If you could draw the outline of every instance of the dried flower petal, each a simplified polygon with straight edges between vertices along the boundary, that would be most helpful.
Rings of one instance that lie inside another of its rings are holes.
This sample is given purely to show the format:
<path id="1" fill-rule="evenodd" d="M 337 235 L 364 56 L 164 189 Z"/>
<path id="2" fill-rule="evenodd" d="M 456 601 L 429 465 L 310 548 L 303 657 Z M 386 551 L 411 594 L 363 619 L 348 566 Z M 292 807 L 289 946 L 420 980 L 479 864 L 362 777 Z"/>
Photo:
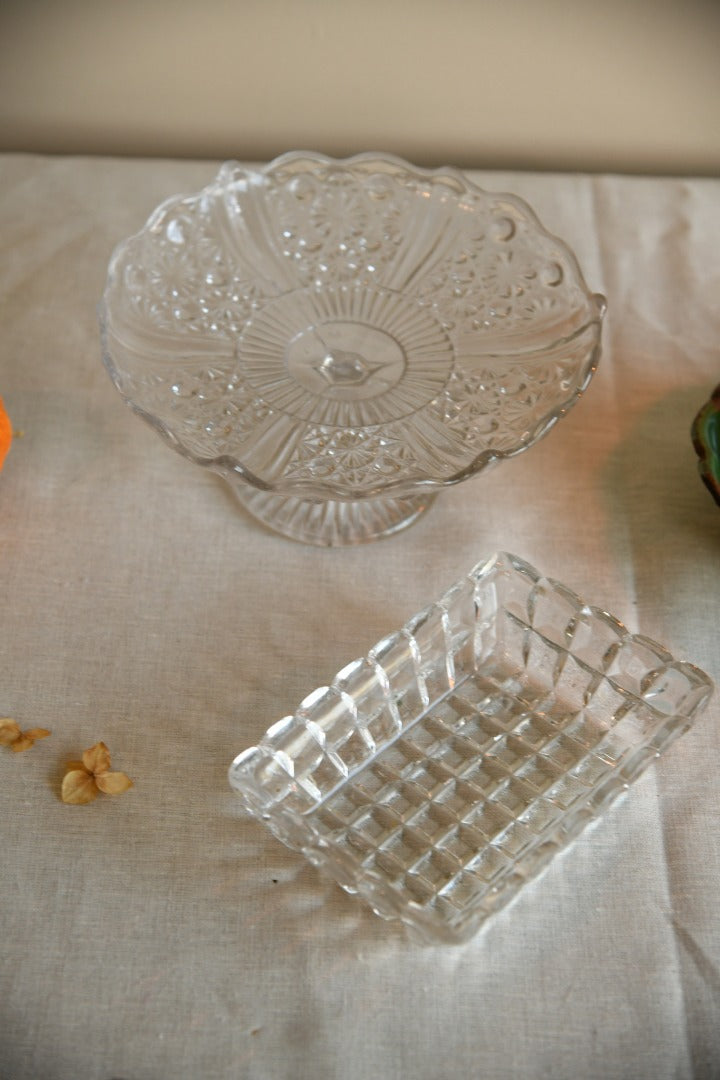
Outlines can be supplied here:
<path id="1" fill-rule="evenodd" d="M 109 750 L 102 740 L 84 752 L 82 756 L 83 764 L 87 771 L 94 774 L 108 771 L 111 764 Z"/>
<path id="2" fill-rule="evenodd" d="M 66 773 L 62 782 L 61 795 L 63 802 L 77 805 L 86 804 L 94 800 L 100 792 L 93 776 L 84 769 L 75 769 Z"/>
<path id="3" fill-rule="evenodd" d="M 121 772 L 110 772 L 110 753 L 103 741 L 84 751 L 81 761 L 68 762 L 66 775 L 63 780 L 61 794 L 63 801 L 75 804 L 83 804 L 94 800 L 99 792 L 111 795 L 120 794 L 132 787 L 133 783 L 127 775 Z"/>
<path id="4" fill-rule="evenodd" d="M 33 746 L 34 740 L 26 734 L 21 734 L 18 739 L 11 744 L 11 750 L 14 752 L 22 752 Z"/>
<path id="5" fill-rule="evenodd" d="M 21 752 L 30 748 L 37 739 L 45 738 L 52 733 L 47 729 L 41 728 L 35 728 L 22 732 L 17 722 L 9 718 L 1 718 L 0 723 L 0 744 L 8 746 L 15 752 Z"/>
<path id="6" fill-rule="evenodd" d="M 127 775 L 122 772 L 106 772 L 100 774 L 95 777 L 95 781 L 99 790 L 108 795 L 114 795 L 123 793 L 132 787 L 133 783 Z"/>
<path id="7" fill-rule="evenodd" d="M 0 745 L 11 746 L 21 735 L 20 728 L 16 721 L 9 718 L 0 718 Z"/>

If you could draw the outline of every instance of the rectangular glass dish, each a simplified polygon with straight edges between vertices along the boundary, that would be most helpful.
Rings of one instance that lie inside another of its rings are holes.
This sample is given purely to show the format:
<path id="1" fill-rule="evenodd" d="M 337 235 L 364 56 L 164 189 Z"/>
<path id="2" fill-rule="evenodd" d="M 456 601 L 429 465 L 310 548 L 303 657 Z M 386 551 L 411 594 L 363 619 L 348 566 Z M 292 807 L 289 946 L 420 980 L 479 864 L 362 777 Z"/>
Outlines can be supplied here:
<path id="1" fill-rule="evenodd" d="M 477 566 L 440 599 L 337 674 L 331 685 L 310 693 L 296 712 L 273 725 L 259 743 L 240 754 L 230 768 L 230 781 L 249 813 L 263 821 L 278 838 L 365 900 L 381 917 L 401 919 L 417 938 L 435 942 L 460 942 L 470 937 L 488 916 L 502 907 L 689 726 L 712 694 L 712 681 L 694 665 L 676 660 L 658 643 L 628 631 L 622 623 L 513 555 L 500 553 Z"/>

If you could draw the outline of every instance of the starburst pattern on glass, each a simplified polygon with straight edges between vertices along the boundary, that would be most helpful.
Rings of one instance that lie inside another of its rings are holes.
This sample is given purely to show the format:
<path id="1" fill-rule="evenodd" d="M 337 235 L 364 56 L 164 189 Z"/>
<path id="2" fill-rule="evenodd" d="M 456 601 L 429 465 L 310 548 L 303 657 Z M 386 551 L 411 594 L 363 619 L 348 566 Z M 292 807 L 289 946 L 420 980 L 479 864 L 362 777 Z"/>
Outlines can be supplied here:
<path id="1" fill-rule="evenodd" d="M 294 152 L 257 171 L 226 163 L 214 183 L 196 195 L 173 197 L 158 208 L 141 231 L 120 245 L 112 258 L 102 308 L 104 362 L 124 399 L 181 453 L 227 477 L 246 506 L 273 528 L 296 538 L 330 544 L 360 541 L 402 528 L 424 510 L 436 492 L 532 445 L 564 414 L 587 385 L 598 359 L 604 299 L 588 290 L 573 254 L 544 229 L 528 206 L 513 195 L 485 193 L 455 170 L 421 171 L 389 156 L 364 154 L 344 161 Z M 350 467 L 334 450 L 342 439 L 362 448 L 363 468 Z"/>
<path id="2" fill-rule="evenodd" d="M 464 941 L 602 812 L 689 726 L 710 698 L 713 683 L 698 667 L 674 659 L 665 648 L 646 637 L 631 633 L 616 619 L 511 554 L 499 554 L 478 565 L 439 600 L 338 673 L 332 684 L 308 695 L 296 712 L 272 726 L 258 745 L 241 753 L 230 766 L 230 781 L 247 811 L 385 918 L 399 918 L 421 939 L 442 942 Z"/>

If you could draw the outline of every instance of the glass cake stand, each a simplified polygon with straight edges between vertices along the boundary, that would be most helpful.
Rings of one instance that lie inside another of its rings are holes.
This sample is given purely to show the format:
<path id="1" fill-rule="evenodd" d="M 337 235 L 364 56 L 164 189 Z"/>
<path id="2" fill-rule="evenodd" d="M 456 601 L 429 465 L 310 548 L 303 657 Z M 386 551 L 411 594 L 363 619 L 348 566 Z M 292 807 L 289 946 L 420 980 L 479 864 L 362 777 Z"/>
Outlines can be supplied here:
<path id="1" fill-rule="evenodd" d="M 530 208 L 514 195 L 485 193 L 456 170 L 423 171 L 387 155 L 364 154 L 342 161 L 300 152 L 285 155 L 261 170 L 226 162 L 213 183 L 196 195 L 172 197 L 155 210 L 142 230 L 119 245 L 111 260 L 101 311 L 104 362 L 121 396 L 180 453 L 226 478 L 245 507 L 273 530 L 302 541 L 333 546 L 370 540 L 406 527 L 428 508 L 437 492 L 531 446 L 561 418 L 586 387 L 597 365 L 604 299 L 588 290 L 572 251 L 543 228 Z"/>

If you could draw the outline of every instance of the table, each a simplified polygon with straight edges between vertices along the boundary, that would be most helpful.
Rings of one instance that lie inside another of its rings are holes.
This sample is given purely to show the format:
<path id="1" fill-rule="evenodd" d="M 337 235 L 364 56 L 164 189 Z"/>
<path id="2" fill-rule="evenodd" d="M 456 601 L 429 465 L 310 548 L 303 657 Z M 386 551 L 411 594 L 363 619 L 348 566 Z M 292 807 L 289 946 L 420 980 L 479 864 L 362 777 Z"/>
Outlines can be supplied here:
<path id="1" fill-rule="evenodd" d="M 239 812 L 225 775 L 232 757 L 306 696 L 496 548 L 514 552 L 719 677 L 720 512 L 698 479 L 689 423 L 720 377 L 720 182 L 710 179 L 491 173 L 474 174 L 483 187 L 516 191 L 575 249 L 590 286 L 609 297 L 602 364 L 584 399 L 536 448 L 494 471 L 449 491 L 408 531 L 370 546 L 328 550 L 302 546 L 266 532 L 237 507 L 223 482 L 172 453 L 124 407 L 100 362 L 96 309 L 111 251 L 164 197 L 208 183 L 217 169 L 212 162 L 13 156 L 0 157 L 0 390 L 18 435 L 0 475 L 0 569 L 3 621 L 1 714 L 53 733 L 24 754 L 0 753 L 0 822 L 3 868 L 0 890 L 0 1076 L 5 1080 L 173 1080 L 376 1078 L 702 1078 L 720 1075 L 720 848 L 720 699 L 602 821 L 466 946 L 421 948 L 320 875 Z M 58 798 L 64 763 L 100 739 L 136 784 L 129 793 L 75 808 Z"/>

